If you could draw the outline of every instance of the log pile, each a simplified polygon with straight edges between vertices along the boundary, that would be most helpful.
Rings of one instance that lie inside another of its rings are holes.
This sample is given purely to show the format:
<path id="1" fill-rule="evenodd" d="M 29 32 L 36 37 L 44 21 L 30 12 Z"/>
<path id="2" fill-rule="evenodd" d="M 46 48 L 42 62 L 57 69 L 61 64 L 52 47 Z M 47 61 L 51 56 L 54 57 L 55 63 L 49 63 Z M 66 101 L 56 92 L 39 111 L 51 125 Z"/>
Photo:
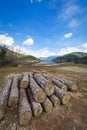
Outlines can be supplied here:
<path id="1" fill-rule="evenodd" d="M 57 108 L 58 108 L 60 104 L 67 104 L 69 101 L 71 97 L 71 96 L 68 91 L 76 91 L 77 89 L 77 87 L 74 82 L 61 78 L 45 72 L 45 71 L 41 73 L 37 71 L 32 71 L 34 72 L 23 72 L 20 80 L 17 76 L 13 77 L 7 81 L 2 90 L 0 94 L 0 121 L 3 117 L 4 118 L 5 111 L 7 106 L 11 109 L 18 109 L 19 115 L 18 114 L 19 120 L 19 124 L 21 125 L 25 125 L 29 123 L 29 122 L 32 118 L 32 116 L 39 116 L 43 111 L 50 112 L 51 112 L 54 107 Z"/>

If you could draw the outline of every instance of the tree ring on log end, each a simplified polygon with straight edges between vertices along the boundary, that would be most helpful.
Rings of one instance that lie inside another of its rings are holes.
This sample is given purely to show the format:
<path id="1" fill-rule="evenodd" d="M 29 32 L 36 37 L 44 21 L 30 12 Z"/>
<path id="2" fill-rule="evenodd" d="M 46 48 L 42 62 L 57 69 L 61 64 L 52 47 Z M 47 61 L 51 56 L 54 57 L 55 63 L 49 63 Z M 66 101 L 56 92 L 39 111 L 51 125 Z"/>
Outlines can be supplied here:
<path id="1" fill-rule="evenodd" d="M 62 101 L 63 104 L 67 104 L 71 98 L 70 94 L 66 94 L 68 95 L 65 95 Z"/>
<path id="2" fill-rule="evenodd" d="M 36 102 L 41 103 L 46 99 L 46 94 L 42 91 L 41 91 L 37 92 L 37 94 L 35 96 L 35 98 Z"/>
<path id="3" fill-rule="evenodd" d="M 24 112 L 20 118 L 20 125 L 27 125 L 28 124 L 30 120 L 32 115 L 31 112 L 25 112 L 25 114 Z"/>
<path id="4" fill-rule="evenodd" d="M 46 106 L 45 111 L 47 112 L 51 112 L 52 108 L 52 104 L 50 103 L 49 102 Z"/>
<path id="5" fill-rule="evenodd" d="M 0 109 L 0 121 L 4 116 L 4 110 Z"/>
<path id="6" fill-rule="evenodd" d="M 45 87 L 45 91 L 47 95 L 47 96 L 51 96 L 54 92 L 54 87 L 51 83 L 47 83 Z"/>
<path id="7" fill-rule="evenodd" d="M 62 86 L 62 90 L 67 91 L 67 87 L 68 86 L 64 85 Z"/>
<path id="8" fill-rule="evenodd" d="M 20 85 L 21 88 L 27 88 L 28 86 L 28 82 L 26 81 L 22 81 Z"/>
<path id="9" fill-rule="evenodd" d="M 42 113 L 42 108 L 43 107 L 39 106 L 34 110 L 34 115 L 35 117 L 38 116 Z"/>

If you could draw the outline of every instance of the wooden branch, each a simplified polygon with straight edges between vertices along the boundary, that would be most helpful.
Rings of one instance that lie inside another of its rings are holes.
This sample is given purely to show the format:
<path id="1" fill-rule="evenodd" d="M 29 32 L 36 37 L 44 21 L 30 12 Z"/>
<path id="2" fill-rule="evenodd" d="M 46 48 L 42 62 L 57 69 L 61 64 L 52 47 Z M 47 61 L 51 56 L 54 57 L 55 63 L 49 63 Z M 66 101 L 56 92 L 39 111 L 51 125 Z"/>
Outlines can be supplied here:
<path id="1" fill-rule="evenodd" d="M 33 97 L 36 102 L 41 103 L 46 99 L 46 94 L 44 92 L 39 86 L 36 82 L 32 77 L 31 75 L 30 77 L 30 86 Z"/>
<path id="2" fill-rule="evenodd" d="M 19 96 L 19 88 L 18 90 L 19 81 L 17 76 L 16 75 L 13 79 L 12 85 L 9 97 L 8 101 L 8 105 L 11 109 L 16 108 L 18 108 Z"/>
<path id="3" fill-rule="evenodd" d="M 20 93 L 19 106 L 19 123 L 20 125 L 24 125 L 28 124 L 32 116 L 32 113 L 30 105 L 28 101 L 25 89 L 21 88 L 20 89 Z"/>
<path id="4" fill-rule="evenodd" d="M 60 103 L 60 99 L 55 95 L 53 95 L 48 98 L 50 99 L 52 103 L 55 108 L 58 107 L 59 107 Z"/>
<path id="5" fill-rule="evenodd" d="M 45 91 L 46 95 L 50 96 L 51 95 L 54 93 L 54 87 L 52 83 L 47 80 L 42 76 L 41 75 L 36 73 L 35 75 L 34 73 L 34 78 L 44 91 Z"/>
<path id="6" fill-rule="evenodd" d="M 6 106 L 7 108 L 7 101 L 9 94 L 11 86 L 12 80 L 13 79 L 9 79 L 6 83 L 2 90 L 0 94 L 0 120 L 4 117 Z"/>
<path id="7" fill-rule="evenodd" d="M 27 91 L 30 103 L 31 103 L 32 110 L 35 117 L 40 115 L 41 114 L 43 110 L 41 104 L 36 102 L 33 98 L 33 97 L 30 90 L 29 89 L 28 87 L 27 90 Z"/>
<path id="8" fill-rule="evenodd" d="M 29 83 L 29 79 L 28 74 L 26 71 L 25 73 L 23 73 L 22 79 L 20 85 L 21 88 L 27 88 Z"/>
<path id="9" fill-rule="evenodd" d="M 61 99 L 62 104 L 67 104 L 71 98 L 71 97 L 69 93 L 64 91 L 56 86 L 55 87 L 55 94 L 58 98 L 59 96 L 60 101 Z"/>

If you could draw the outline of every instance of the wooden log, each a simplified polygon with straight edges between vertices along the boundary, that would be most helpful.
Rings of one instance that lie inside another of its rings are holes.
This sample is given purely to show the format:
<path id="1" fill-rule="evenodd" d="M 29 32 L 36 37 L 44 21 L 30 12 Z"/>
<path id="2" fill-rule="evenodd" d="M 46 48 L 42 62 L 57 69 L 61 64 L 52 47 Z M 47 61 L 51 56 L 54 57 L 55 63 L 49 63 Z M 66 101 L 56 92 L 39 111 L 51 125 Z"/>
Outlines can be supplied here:
<path id="1" fill-rule="evenodd" d="M 33 97 L 29 88 L 27 88 L 28 98 L 29 96 L 29 102 L 30 100 L 32 110 L 35 117 L 40 115 L 41 114 L 43 110 L 41 104 L 36 102 L 33 98 Z"/>
<path id="2" fill-rule="evenodd" d="M 63 104 L 67 104 L 71 98 L 71 97 L 69 93 L 64 91 L 56 86 L 55 87 L 55 95 L 58 96 L 62 103 Z"/>
<path id="3" fill-rule="evenodd" d="M 42 104 L 43 107 L 46 112 L 51 112 L 51 111 L 53 107 L 51 102 L 48 98 L 48 96 L 46 99 Z"/>
<path id="4" fill-rule="evenodd" d="M 58 107 L 59 107 L 60 103 L 60 99 L 55 95 L 53 95 L 48 98 L 50 99 L 52 103 L 55 108 Z"/>
<path id="5" fill-rule="evenodd" d="M 47 96 L 49 96 L 53 94 L 54 92 L 54 85 L 50 82 L 44 78 L 44 77 L 39 74 L 34 74 L 34 77 L 37 82 L 42 88 L 45 92 Z"/>
<path id="6" fill-rule="evenodd" d="M 12 79 L 9 79 L 6 83 L 2 90 L 0 94 L 0 120 L 4 117 L 5 111 L 7 104 L 7 102 L 10 90 L 12 81 Z"/>
<path id="7" fill-rule="evenodd" d="M 51 75 L 50 74 L 51 77 L 56 79 L 63 83 L 64 84 L 66 84 L 69 90 L 72 91 L 76 91 L 77 89 L 77 87 L 75 83 L 69 80 L 64 79 L 57 76 Z"/>
<path id="8" fill-rule="evenodd" d="M 45 93 L 39 86 L 33 78 L 34 77 L 30 76 L 30 86 L 33 97 L 36 102 L 41 103 L 46 99 L 46 94 Z"/>
<path id="9" fill-rule="evenodd" d="M 56 79 L 52 78 L 52 80 L 53 84 L 54 84 L 60 88 L 61 89 L 65 91 L 67 91 L 67 86 L 63 83 Z"/>
<path id="10" fill-rule="evenodd" d="M 18 87 L 19 83 L 19 80 L 17 76 L 16 75 L 13 79 L 13 80 L 10 93 L 8 101 L 8 105 L 11 109 L 16 108 L 18 108 L 19 96 L 19 91 Z"/>
<path id="11" fill-rule="evenodd" d="M 28 74 L 26 71 L 25 73 L 23 73 L 21 82 L 20 83 L 20 87 L 23 88 L 27 88 L 29 83 L 29 79 Z"/>
<path id="12" fill-rule="evenodd" d="M 30 105 L 28 101 L 25 89 L 21 88 L 20 89 L 20 93 L 19 106 L 19 123 L 20 125 L 24 125 L 28 124 L 32 116 L 32 113 Z"/>
<path id="13" fill-rule="evenodd" d="M 52 78 L 45 73 L 43 73 L 43 77 L 50 81 L 51 82 L 52 82 Z"/>

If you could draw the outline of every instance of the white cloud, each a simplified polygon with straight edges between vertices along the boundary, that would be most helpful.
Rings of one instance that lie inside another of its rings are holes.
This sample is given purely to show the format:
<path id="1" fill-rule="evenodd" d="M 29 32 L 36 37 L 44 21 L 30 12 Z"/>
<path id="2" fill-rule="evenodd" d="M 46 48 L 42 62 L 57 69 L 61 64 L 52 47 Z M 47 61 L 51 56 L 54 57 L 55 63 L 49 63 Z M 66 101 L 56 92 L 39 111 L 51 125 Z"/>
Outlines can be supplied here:
<path id="1" fill-rule="evenodd" d="M 73 35 L 73 33 L 68 33 L 64 35 L 64 38 L 71 38 Z"/>
<path id="2" fill-rule="evenodd" d="M 63 48 L 59 51 L 58 55 L 62 56 L 63 55 L 74 52 L 78 52 L 82 51 L 78 48 L 76 47 L 66 47 L 68 48 Z"/>
<path id="3" fill-rule="evenodd" d="M 71 0 L 67 2 L 66 0 L 64 2 L 63 0 L 63 5 L 61 9 L 60 16 L 59 14 L 59 19 L 63 20 L 64 21 L 69 19 L 74 16 L 79 12 L 80 8 L 76 3 L 74 0 L 71 1 Z"/>
<path id="4" fill-rule="evenodd" d="M 42 2 L 42 0 L 30 0 L 30 2 L 31 4 L 36 1 L 37 2 Z"/>
<path id="5" fill-rule="evenodd" d="M 0 43 L 1 45 L 12 46 L 14 42 L 14 39 L 11 37 L 7 35 L 0 35 Z"/>
<path id="6" fill-rule="evenodd" d="M 79 25 L 79 22 L 77 20 L 73 19 L 74 20 L 71 20 L 68 26 L 72 28 L 75 27 Z"/>
<path id="7" fill-rule="evenodd" d="M 33 45 L 34 44 L 34 40 L 31 38 L 29 38 L 23 42 L 23 45 Z"/>
<path id="8" fill-rule="evenodd" d="M 87 49 L 87 42 L 83 44 L 82 43 L 82 47 L 86 49 Z"/>

